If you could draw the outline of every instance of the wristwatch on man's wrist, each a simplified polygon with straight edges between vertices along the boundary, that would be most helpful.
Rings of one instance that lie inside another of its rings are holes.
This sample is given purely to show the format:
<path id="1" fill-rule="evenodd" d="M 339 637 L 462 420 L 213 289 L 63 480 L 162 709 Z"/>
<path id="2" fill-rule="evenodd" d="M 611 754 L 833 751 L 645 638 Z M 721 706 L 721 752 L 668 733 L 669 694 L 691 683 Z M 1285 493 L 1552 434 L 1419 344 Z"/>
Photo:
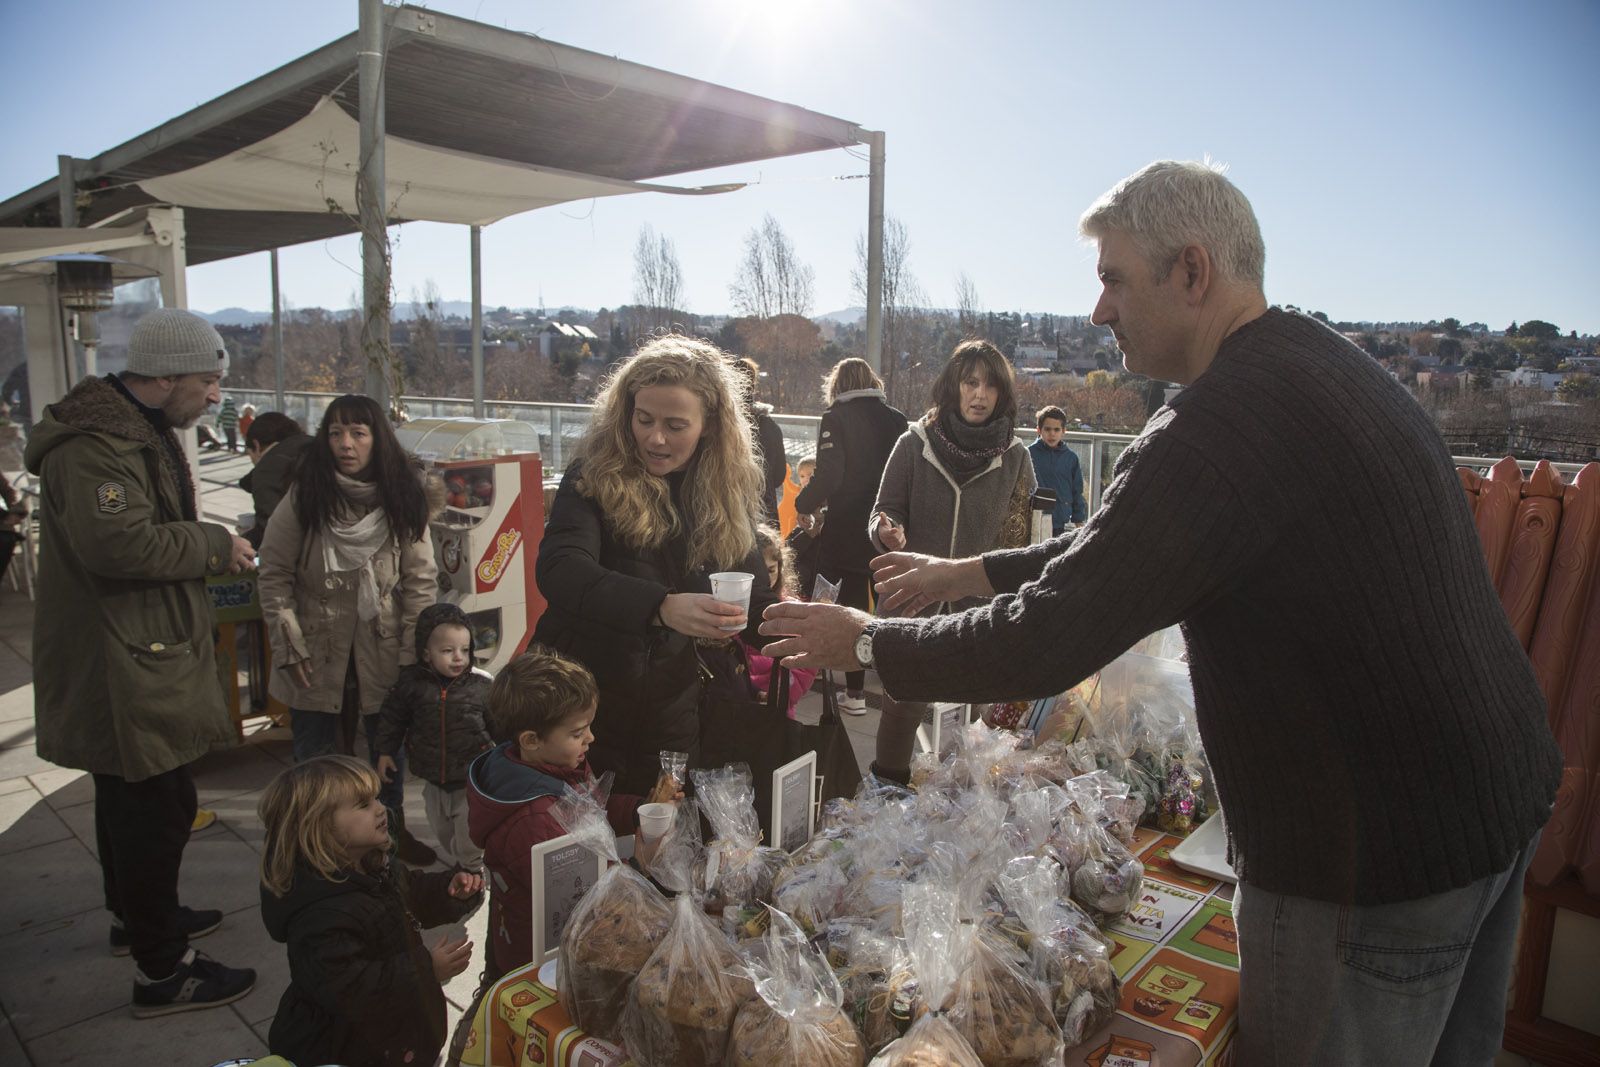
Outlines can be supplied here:
<path id="1" fill-rule="evenodd" d="M 862 633 L 858 637 L 854 645 L 854 655 L 863 670 L 873 668 L 872 637 L 877 625 L 877 619 L 868 622 Z"/>

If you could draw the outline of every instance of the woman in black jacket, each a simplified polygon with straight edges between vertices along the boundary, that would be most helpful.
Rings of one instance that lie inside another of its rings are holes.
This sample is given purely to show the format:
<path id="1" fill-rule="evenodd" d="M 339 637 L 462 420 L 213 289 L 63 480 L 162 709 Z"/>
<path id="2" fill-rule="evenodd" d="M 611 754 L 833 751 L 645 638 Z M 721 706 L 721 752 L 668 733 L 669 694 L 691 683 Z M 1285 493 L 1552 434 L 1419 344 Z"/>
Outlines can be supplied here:
<path id="1" fill-rule="evenodd" d="M 781 428 L 772 416 L 773 406 L 758 401 L 759 365 L 752 359 L 747 357 L 734 360 L 733 365 L 743 380 L 745 387 L 744 398 L 747 418 L 751 426 L 753 446 L 763 474 L 762 501 L 766 524 L 776 527 L 779 523 L 778 510 L 778 490 L 786 480 L 788 468 L 784 439 Z"/>
<path id="2" fill-rule="evenodd" d="M 841 583 L 839 603 L 868 611 L 871 576 L 869 562 L 877 553 L 867 534 L 868 517 L 878 493 L 882 473 L 897 440 L 906 430 L 908 417 L 887 403 L 881 381 L 867 362 L 857 357 L 840 361 L 824 379 L 824 398 L 828 406 L 821 419 L 814 477 L 796 498 L 796 508 L 802 526 L 814 526 L 816 514 L 825 506 L 828 510 L 820 535 L 818 571 L 831 581 Z M 857 715 L 865 713 L 864 671 L 846 671 L 846 696 L 839 702 L 842 711 Z"/>
<path id="3" fill-rule="evenodd" d="M 553 503 L 539 552 L 536 581 L 549 603 L 534 632 L 536 640 L 585 664 L 597 679 L 599 698 L 589 759 L 596 773 L 617 772 L 616 791 L 646 794 L 659 777 L 659 751 L 676 750 L 698 757 L 701 678 L 696 640 L 721 642 L 742 630 L 746 641 L 758 645 L 762 611 L 775 601 L 756 542 L 762 476 L 754 457 L 739 382 L 724 353 L 705 342 L 679 335 L 653 339 L 620 366 L 601 392 L 578 460 L 568 467 Z M 710 573 L 737 570 L 754 575 L 749 611 L 710 596 Z"/>

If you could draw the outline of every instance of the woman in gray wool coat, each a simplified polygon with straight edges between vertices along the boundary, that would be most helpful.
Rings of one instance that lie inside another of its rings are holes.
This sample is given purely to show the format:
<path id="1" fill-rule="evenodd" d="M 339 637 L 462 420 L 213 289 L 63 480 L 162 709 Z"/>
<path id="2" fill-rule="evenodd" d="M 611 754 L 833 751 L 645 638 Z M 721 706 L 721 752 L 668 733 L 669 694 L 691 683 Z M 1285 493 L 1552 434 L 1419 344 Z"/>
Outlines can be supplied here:
<path id="1" fill-rule="evenodd" d="M 1027 449 L 1014 433 L 1017 412 L 1013 371 L 1004 354 L 987 341 L 967 340 L 957 346 L 933 385 L 930 410 L 900 437 L 885 468 L 868 532 L 879 551 L 909 551 L 950 558 L 963 558 L 999 548 L 1024 547 L 1030 534 L 1029 499 L 1037 482 Z M 876 741 L 875 775 L 906 782 L 917 729 L 926 713 L 926 704 L 885 699 Z M 978 600 L 932 606 L 927 613 L 966 610 Z"/>

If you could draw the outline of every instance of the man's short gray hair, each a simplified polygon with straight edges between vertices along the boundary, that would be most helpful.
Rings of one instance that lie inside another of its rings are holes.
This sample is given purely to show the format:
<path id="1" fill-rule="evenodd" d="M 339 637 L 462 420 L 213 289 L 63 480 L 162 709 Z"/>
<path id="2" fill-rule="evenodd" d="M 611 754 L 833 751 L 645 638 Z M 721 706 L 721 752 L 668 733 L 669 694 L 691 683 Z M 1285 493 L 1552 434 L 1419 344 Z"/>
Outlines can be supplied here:
<path id="1" fill-rule="evenodd" d="M 1224 175 L 1224 167 L 1210 162 L 1160 160 L 1147 165 L 1103 194 L 1080 218 L 1079 229 L 1084 238 L 1099 239 L 1109 231 L 1127 232 L 1158 278 L 1166 278 L 1185 246 L 1193 244 L 1205 248 L 1222 278 L 1263 287 L 1265 250 L 1257 220 L 1248 199 Z"/>

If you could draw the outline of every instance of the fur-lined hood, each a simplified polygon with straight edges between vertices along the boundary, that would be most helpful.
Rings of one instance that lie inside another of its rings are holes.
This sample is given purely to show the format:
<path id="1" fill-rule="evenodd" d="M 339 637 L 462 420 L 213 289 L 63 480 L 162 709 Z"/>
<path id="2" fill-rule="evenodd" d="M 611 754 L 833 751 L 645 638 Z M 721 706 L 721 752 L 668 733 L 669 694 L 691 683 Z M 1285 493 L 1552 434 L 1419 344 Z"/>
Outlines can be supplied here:
<path id="1" fill-rule="evenodd" d="M 93 434 L 127 443 L 123 450 L 150 447 L 158 457 L 163 472 L 175 486 L 185 484 L 173 466 L 169 449 L 163 448 L 159 433 L 127 396 L 107 379 L 96 377 L 83 379 L 61 400 L 45 408 L 45 415 L 30 433 L 25 453 L 25 463 L 28 470 L 36 475 L 40 473 L 44 456 L 64 441 L 82 434 Z"/>

